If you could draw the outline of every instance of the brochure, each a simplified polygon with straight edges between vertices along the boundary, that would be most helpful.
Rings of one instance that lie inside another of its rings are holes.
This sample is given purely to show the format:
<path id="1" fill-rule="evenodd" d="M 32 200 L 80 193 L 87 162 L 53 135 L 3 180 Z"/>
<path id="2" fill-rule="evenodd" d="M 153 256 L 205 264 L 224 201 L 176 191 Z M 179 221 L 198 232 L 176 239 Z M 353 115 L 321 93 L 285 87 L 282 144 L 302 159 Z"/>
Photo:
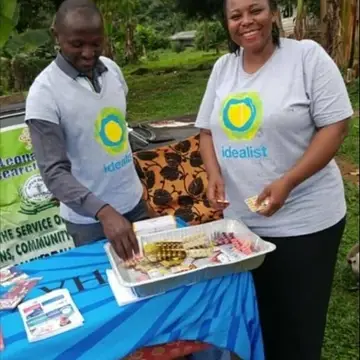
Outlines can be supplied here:
<path id="1" fill-rule="evenodd" d="M 58 289 L 47 294 L 23 303 L 18 307 L 23 321 L 29 342 L 33 342 L 45 339 L 73 329 L 83 325 L 84 320 L 78 309 L 73 301 L 69 292 L 67 289 Z"/>

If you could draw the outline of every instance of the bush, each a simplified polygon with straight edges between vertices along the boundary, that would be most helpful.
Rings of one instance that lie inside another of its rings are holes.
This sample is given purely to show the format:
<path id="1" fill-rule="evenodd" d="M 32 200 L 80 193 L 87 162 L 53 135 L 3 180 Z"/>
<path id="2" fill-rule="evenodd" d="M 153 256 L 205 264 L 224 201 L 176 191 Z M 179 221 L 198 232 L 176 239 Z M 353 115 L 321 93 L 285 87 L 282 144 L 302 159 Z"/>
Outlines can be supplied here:
<path id="1" fill-rule="evenodd" d="M 125 66 L 127 63 L 126 59 L 125 54 L 124 44 L 120 42 L 116 43 L 115 44 L 115 59 L 114 59 L 119 66 Z"/>
<path id="2" fill-rule="evenodd" d="M 1 57 L 0 58 L 0 70 L 1 68 L 0 75 L 0 83 L 1 93 L 0 95 L 2 95 L 9 91 L 13 88 L 14 83 L 12 75 L 11 67 L 11 63 L 9 59 Z"/>
<path id="3" fill-rule="evenodd" d="M 173 42 L 172 46 L 172 50 L 177 53 L 180 53 L 184 51 L 185 49 L 185 48 L 184 44 L 180 41 L 176 41 L 174 42 Z"/>
<path id="4" fill-rule="evenodd" d="M 166 36 L 159 33 L 152 27 L 150 26 L 137 25 L 135 32 L 135 41 L 138 53 L 142 53 L 144 48 L 147 51 L 152 51 L 160 49 L 165 49 L 169 47 L 169 40 Z"/>
<path id="5" fill-rule="evenodd" d="M 0 65 L 1 69 L 7 69 L 1 72 L 0 85 L 4 92 L 14 92 L 27 90 L 40 72 L 53 60 L 51 59 L 46 59 L 30 56 L 23 55 L 19 55 L 10 60 L 8 59 L 0 59 Z"/>
<path id="6" fill-rule="evenodd" d="M 217 21 L 213 22 L 208 22 L 207 24 L 203 23 L 199 26 L 196 33 L 195 44 L 198 50 L 203 50 L 215 49 L 218 51 L 221 46 L 227 39 L 227 35 L 225 30 L 220 22 Z M 207 29 L 207 37 L 206 35 L 206 28 Z M 208 38 L 206 42 L 206 37 Z"/>

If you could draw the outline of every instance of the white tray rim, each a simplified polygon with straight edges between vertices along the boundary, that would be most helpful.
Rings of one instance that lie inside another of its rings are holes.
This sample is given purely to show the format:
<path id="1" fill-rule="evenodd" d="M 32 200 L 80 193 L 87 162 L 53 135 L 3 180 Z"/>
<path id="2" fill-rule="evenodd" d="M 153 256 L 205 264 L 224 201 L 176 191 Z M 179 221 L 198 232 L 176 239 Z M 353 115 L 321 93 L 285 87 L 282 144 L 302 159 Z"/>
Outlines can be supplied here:
<path id="1" fill-rule="evenodd" d="M 220 219 L 212 222 L 212 224 L 216 223 L 227 222 L 227 221 L 236 222 L 241 226 L 245 227 L 250 233 L 263 243 L 267 244 L 269 249 L 248 256 L 244 259 L 230 261 L 226 263 L 222 264 L 223 263 L 216 264 L 216 263 L 207 265 L 203 267 L 190 270 L 180 273 L 175 274 L 171 274 L 161 277 L 155 279 L 151 279 L 145 280 L 138 282 L 128 282 L 124 280 L 119 271 L 110 250 L 111 244 L 107 243 L 103 246 L 107 254 L 112 267 L 116 274 L 121 285 L 126 287 L 135 288 L 140 286 L 152 284 L 164 280 L 168 280 L 174 278 L 185 276 L 192 273 L 198 272 L 204 270 L 208 268 L 229 266 L 230 265 L 244 262 L 259 257 L 264 256 L 267 254 L 276 250 L 276 245 L 261 239 L 261 238 L 246 227 L 241 221 L 229 219 Z M 183 232 L 187 229 L 192 229 L 191 232 L 194 232 L 199 229 L 199 230 L 209 225 L 209 223 L 204 224 L 196 225 L 183 228 L 179 228 L 172 230 L 167 230 L 138 237 L 141 243 L 141 239 L 151 235 L 152 236 L 156 235 L 163 236 L 169 233 Z"/>

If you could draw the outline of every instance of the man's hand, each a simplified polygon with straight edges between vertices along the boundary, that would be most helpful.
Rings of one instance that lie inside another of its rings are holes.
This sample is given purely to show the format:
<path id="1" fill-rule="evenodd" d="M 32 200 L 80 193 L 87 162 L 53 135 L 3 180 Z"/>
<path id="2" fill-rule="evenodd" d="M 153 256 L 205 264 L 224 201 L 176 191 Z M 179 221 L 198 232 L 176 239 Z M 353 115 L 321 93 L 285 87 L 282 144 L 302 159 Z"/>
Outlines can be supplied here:
<path id="1" fill-rule="evenodd" d="M 153 218 L 160 217 L 160 214 L 155 211 L 148 203 L 146 203 L 147 209 L 148 214 L 150 218 Z"/>
<path id="2" fill-rule="evenodd" d="M 139 248 L 137 240 L 133 230 L 132 225 L 127 219 L 120 214 L 113 208 L 109 205 L 107 205 L 98 212 L 97 217 L 100 221 L 103 227 L 104 233 L 107 238 L 111 243 L 119 257 L 125 261 L 131 259 L 135 255 L 139 254 Z"/>
<path id="3" fill-rule="evenodd" d="M 293 186 L 284 178 L 280 178 L 269 185 L 264 189 L 262 193 L 258 196 L 257 201 L 257 206 L 261 206 L 265 200 L 269 203 L 263 209 L 257 212 L 264 216 L 269 217 L 276 213 L 284 204 L 290 193 L 293 189 Z"/>
<path id="4" fill-rule="evenodd" d="M 217 210 L 224 210 L 229 204 L 225 199 L 225 191 L 224 182 L 222 176 L 219 174 L 212 176 L 209 177 L 207 192 L 207 197 L 212 207 L 213 208 Z"/>

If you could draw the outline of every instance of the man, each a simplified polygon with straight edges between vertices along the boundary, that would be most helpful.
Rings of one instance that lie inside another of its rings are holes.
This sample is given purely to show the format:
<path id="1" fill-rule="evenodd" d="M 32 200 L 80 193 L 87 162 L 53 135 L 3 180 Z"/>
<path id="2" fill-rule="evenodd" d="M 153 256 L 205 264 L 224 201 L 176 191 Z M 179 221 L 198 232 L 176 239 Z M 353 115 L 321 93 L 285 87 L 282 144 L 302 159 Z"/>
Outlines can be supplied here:
<path id="1" fill-rule="evenodd" d="M 26 103 L 26 115 L 25 120 L 29 127 L 35 154 L 41 174 L 47 187 L 61 203 L 60 212 L 69 233 L 73 237 L 76 247 L 105 238 L 110 240 L 119 256 L 126 261 L 139 251 L 131 223 L 148 218 L 148 209 L 145 202 L 141 200 L 143 189 L 136 172 L 129 143 L 125 117 L 126 105 L 127 85 L 120 69 L 112 60 L 101 56 L 104 42 L 104 30 L 102 16 L 92 0 L 64 0 L 56 15 L 53 30 L 60 51 L 57 57 L 35 80 L 30 89 Z"/>

